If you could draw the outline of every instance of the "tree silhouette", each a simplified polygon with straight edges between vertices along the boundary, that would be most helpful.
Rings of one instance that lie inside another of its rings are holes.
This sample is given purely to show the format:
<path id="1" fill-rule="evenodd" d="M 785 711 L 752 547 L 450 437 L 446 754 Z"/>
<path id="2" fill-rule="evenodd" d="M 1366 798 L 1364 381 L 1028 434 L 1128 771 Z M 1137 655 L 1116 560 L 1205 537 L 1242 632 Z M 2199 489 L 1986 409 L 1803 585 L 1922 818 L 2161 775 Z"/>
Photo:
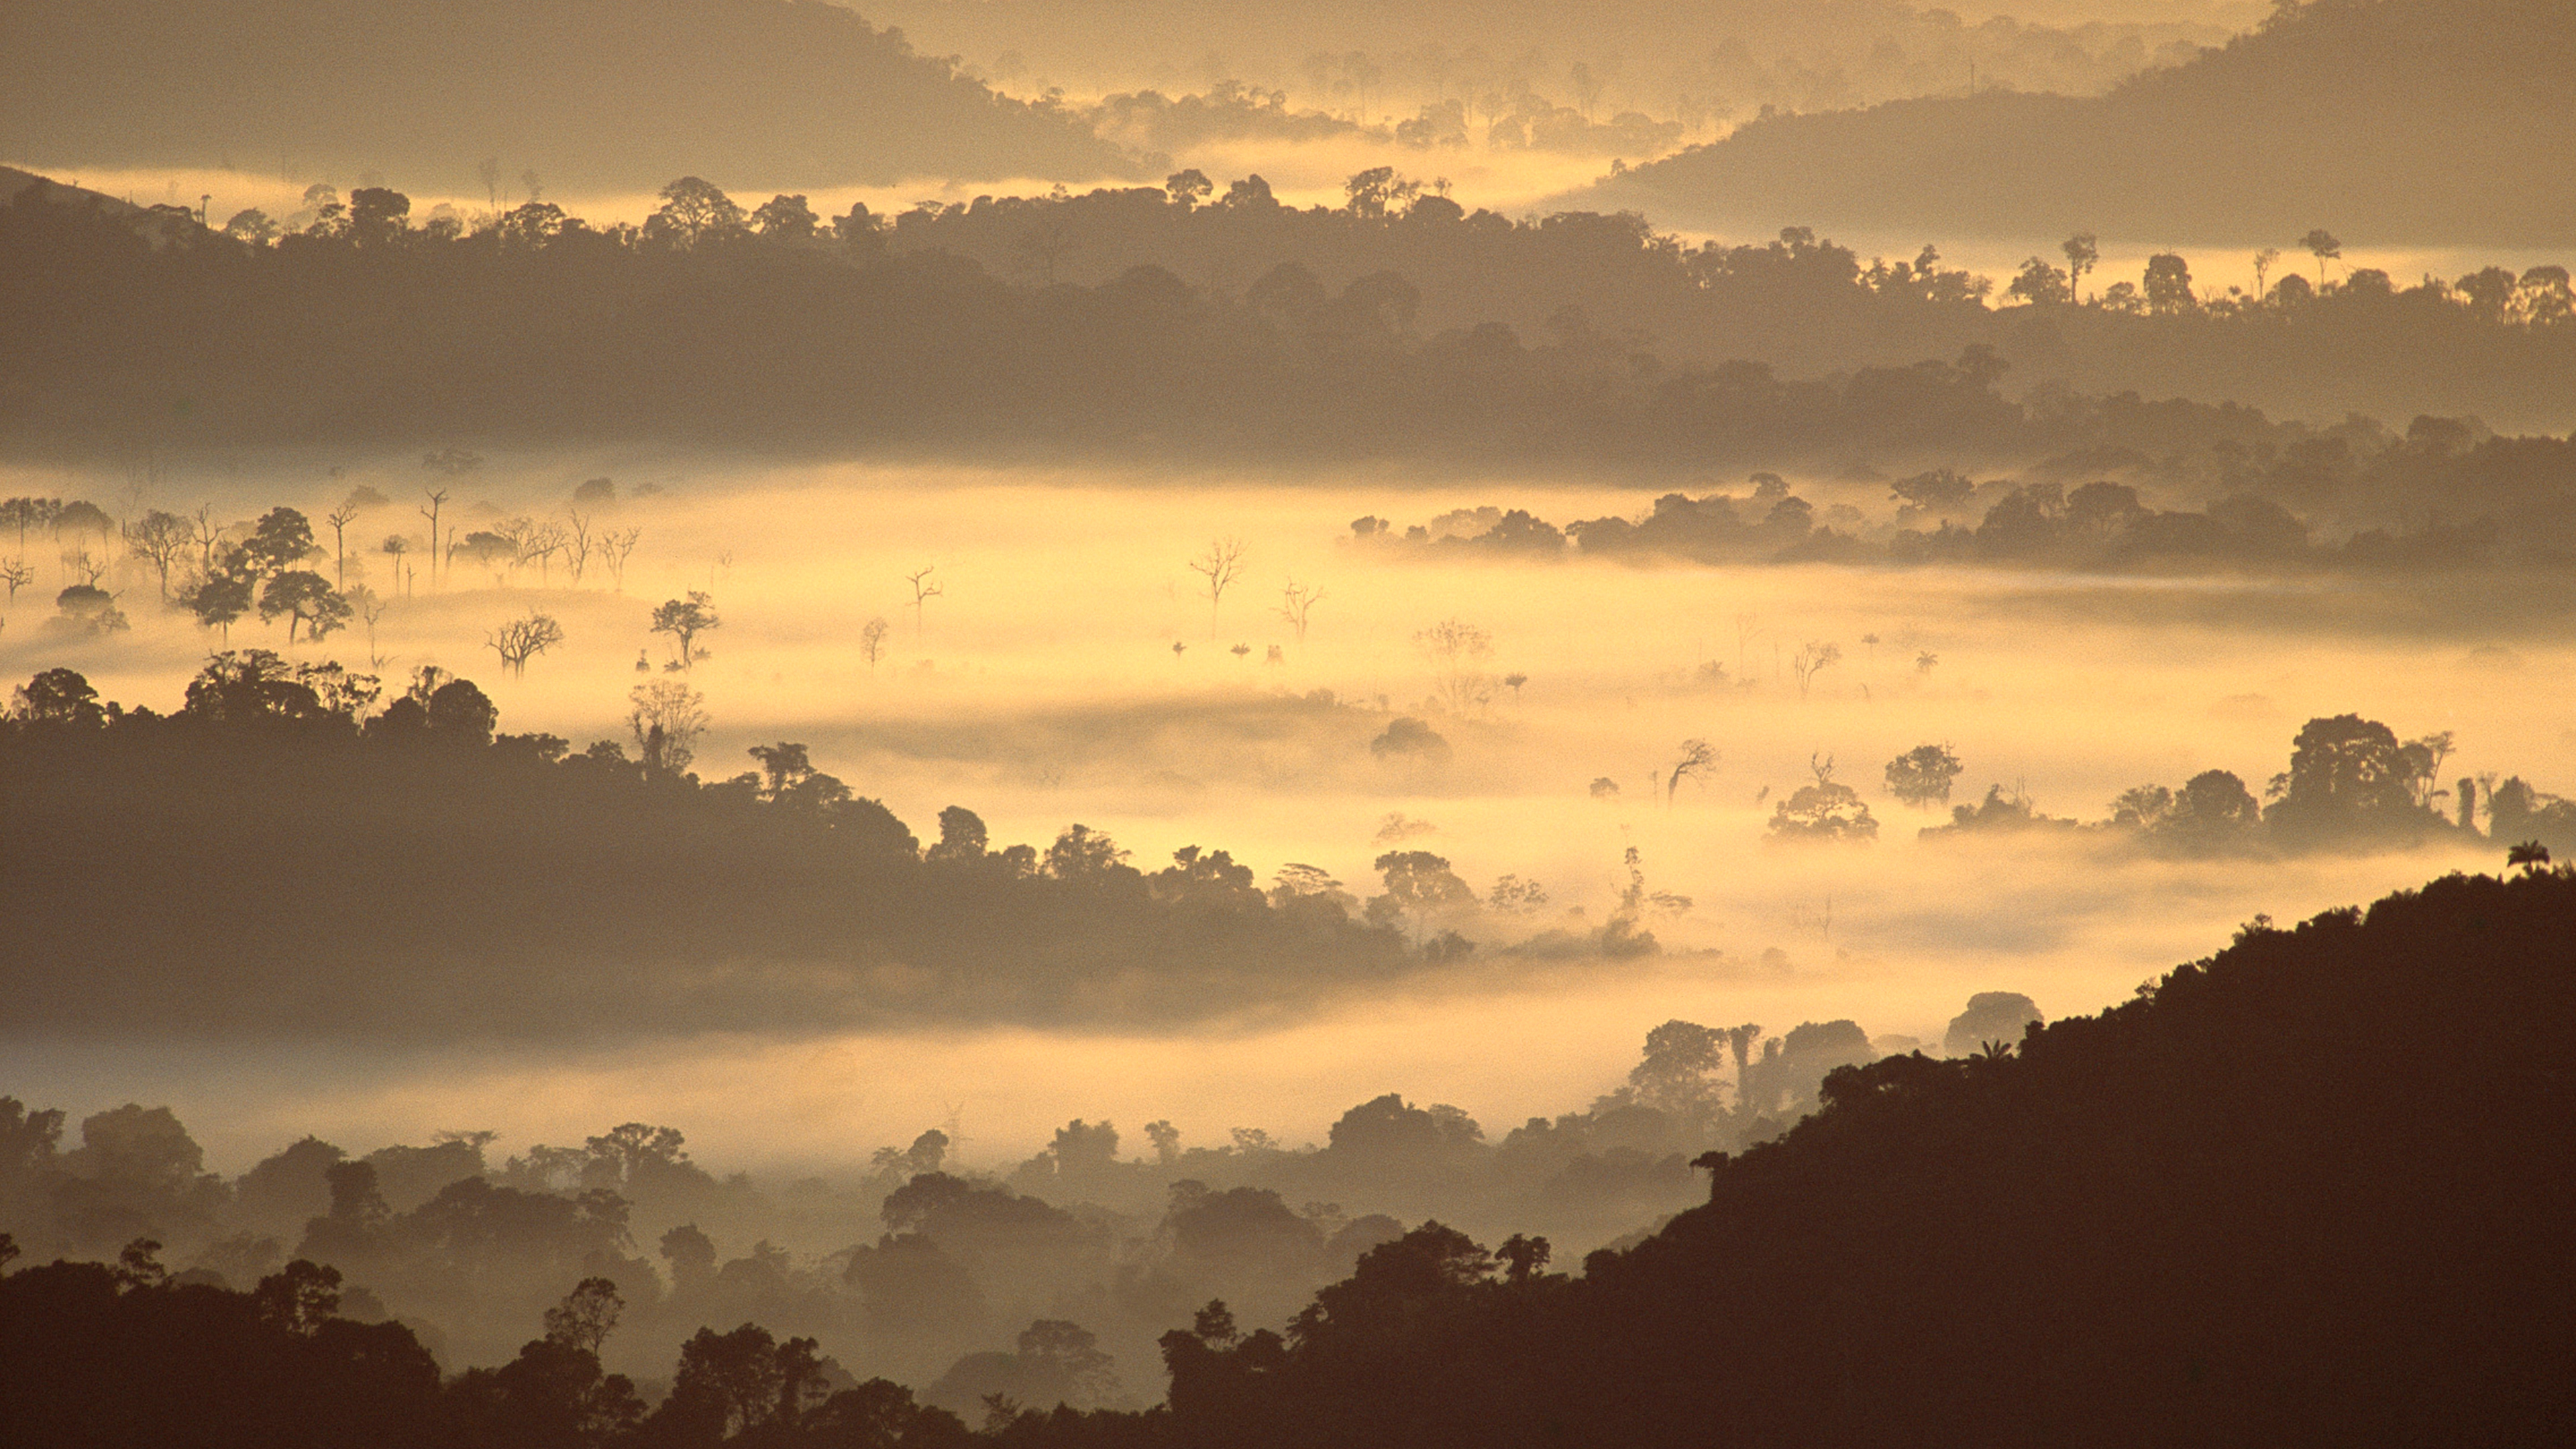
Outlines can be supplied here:
<path id="1" fill-rule="evenodd" d="M 2301 238 L 2299 244 L 2310 252 L 2317 259 L 2319 267 L 2319 290 L 2323 290 L 2326 283 L 2325 263 L 2330 259 L 2342 257 L 2341 243 L 2333 234 L 2322 228 L 2315 228 Z"/>
<path id="2" fill-rule="evenodd" d="M 345 625 L 353 612 L 350 602 L 319 575 L 308 570 L 292 569 L 275 574 L 261 589 L 257 608 L 264 622 L 283 614 L 289 617 L 289 642 L 293 642 L 299 622 L 309 639 L 317 640 Z"/>
<path id="3" fill-rule="evenodd" d="M 1949 801 L 1955 780 L 1963 768 L 1955 753 L 1946 745 L 1924 744 L 1890 761 L 1885 770 L 1886 788 L 1900 801 L 1918 808 L 1925 808 Z"/>
<path id="4" fill-rule="evenodd" d="M 721 621 L 712 609 L 711 595 L 703 591 L 692 590 L 682 599 L 669 600 L 654 609 L 650 619 L 650 632 L 670 634 L 674 640 L 674 657 L 668 668 L 685 671 L 707 655 L 695 647 L 694 640 L 701 633 L 720 627 Z"/>
<path id="5" fill-rule="evenodd" d="M 1715 767 L 1719 759 L 1719 752 L 1705 739 L 1691 738 L 1683 741 L 1665 779 L 1663 793 L 1669 810 L 1680 785 L 1686 780 L 1701 776 Z"/>
<path id="6" fill-rule="evenodd" d="M 2060 247 L 2068 262 L 2069 288 L 2071 298 L 2079 303 L 2083 300 L 2081 286 L 2084 274 L 2097 266 L 2099 261 L 2098 239 L 2094 233 L 2085 232 L 2069 237 Z"/>
<path id="7" fill-rule="evenodd" d="M 936 565 L 930 565 L 904 577 L 913 592 L 912 603 L 916 613 L 916 641 L 924 636 L 926 629 L 925 607 L 928 600 L 944 595 L 944 584 L 930 581 L 929 576 L 935 571 Z"/>
<path id="8" fill-rule="evenodd" d="M 150 510 L 144 518 L 126 528 L 125 536 L 132 551 L 150 562 L 155 568 L 161 597 L 166 601 L 170 598 L 169 578 L 172 569 L 188 551 L 194 542 L 193 529 L 187 519 L 161 510 Z"/>
<path id="9" fill-rule="evenodd" d="M 523 678 L 527 661 L 562 642 L 565 636 L 561 624 L 551 616 L 532 610 L 526 617 L 507 621 L 487 636 L 487 646 L 495 651 L 504 667 L 515 677 Z"/>
<path id="10" fill-rule="evenodd" d="M 1211 599 L 1211 640 L 1217 637 L 1223 593 L 1240 574 L 1245 547 L 1238 538 L 1226 537 L 1211 540 L 1205 551 L 1188 561 L 1187 568 L 1202 576 L 1204 589 Z"/>
<path id="11" fill-rule="evenodd" d="M 1488 698 L 1488 677 L 1476 666 L 1494 651 L 1491 634 L 1454 616 L 1415 633 L 1414 646 L 1435 664 L 1435 683 L 1442 701 L 1452 714 L 1463 714 Z"/>
<path id="12" fill-rule="evenodd" d="M 868 664 L 872 676 L 884 651 L 885 641 L 890 630 L 889 622 L 881 616 L 873 616 L 862 626 L 859 637 L 861 653 Z"/>
<path id="13" fill-rule="evenodd" d="M 596 1355 L 616 1325 L 626 1305 L 613 1280 L 596 1276 L 584 1279 L 557 1306 L 547 1310 L 544 1316 L 544 1338 L 582 1353 Z"/>
<path id="14" fill-rule="evenodd" d="M 1326 597 L 1325 591 L 1319 587 L 1299 584 L 1291 574 L 1283 593 L 1283 603 L 1276 612 L 1292 627 L 1296 641 L 1301 645 L 1305 640 L 1309 613 L 1314 604 Z"/>

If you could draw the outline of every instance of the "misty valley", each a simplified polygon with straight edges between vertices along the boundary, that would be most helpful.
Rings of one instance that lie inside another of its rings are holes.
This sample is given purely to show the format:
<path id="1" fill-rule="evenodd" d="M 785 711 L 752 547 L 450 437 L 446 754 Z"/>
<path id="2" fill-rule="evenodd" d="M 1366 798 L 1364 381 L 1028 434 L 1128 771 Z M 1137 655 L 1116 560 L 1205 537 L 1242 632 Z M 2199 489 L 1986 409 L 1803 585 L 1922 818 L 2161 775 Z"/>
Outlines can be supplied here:
<path id="1" fill-rule="evenodd" d="M 0 19 L 0 1442 L 32 1449 L 967 1449 L 2550 1444 L 2576 1433 L 2576 1096 L 2576 319 L 2569 187 L 2539 142 L 2576 106 L 2576 13 L 2538 0 L 2037 0 L 1958 13 L 1885 0 L 1453 9 L 1116 0 L 849 7 L 821 0 L 36 2 Z"/>

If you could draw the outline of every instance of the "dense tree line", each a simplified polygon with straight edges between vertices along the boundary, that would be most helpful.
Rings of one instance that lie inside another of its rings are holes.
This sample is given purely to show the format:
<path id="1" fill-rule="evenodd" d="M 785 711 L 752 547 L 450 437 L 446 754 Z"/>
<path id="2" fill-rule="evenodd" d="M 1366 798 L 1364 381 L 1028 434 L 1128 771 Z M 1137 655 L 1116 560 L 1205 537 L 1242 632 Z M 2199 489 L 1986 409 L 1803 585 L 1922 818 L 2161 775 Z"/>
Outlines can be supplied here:
<path id="1" fill-rule="evenodd" d="M 704 717 L 686 685 L 662 680 L 637 688 L 627 744 L 496 733 L 497 710 L 473 683 L 425 670 L 390 701 L 374 677 L 249 650 L 216 655 L 171 715 L 105 704 L 78 673 L 55 669 L 29 681 L 0 737 L 0 795 L 12 826 L 0 848 L 20 903 L 4 952 L 23 1020 L 254 1026 L 404 1022 L 471 1034 L 574 1033 L 683 1019 L 696 1028 L 798 1019 L 843 1025 L 930 1012 L 1028 1020 L 1269 1000 L 1406 973 L 1426 956 L 1328 880 L 1265 892 L 1225 851 L 1187 848 L 1161 870 L 1139 870 L 1106 835 L 1075 824 L 1046 847 L 995 845 L 971 810 L 948 808 L 927 846 L 881 804 L 814 768 L 801 744 L 756 747 L 756 769 L 703 783 L 688 767 Z M 542 960 L 504 1012 L 457 984 L 505 962 Z M 111 1008 L 97 988 L 110 975 L 131 991 Z M 741 964 L 713 979 L 697 967 L 719 959 Z"/>
<path id="2" fill-rule="evenodd" d="M 656 1344 L 704 1324 L 748 1321 L 816 1341 L 848 1364 L 922 1385 L 930 1402 L 967 1412 L 990 1390 L 1036 1405 L 1126 1403 L 1159 1332 L 1213 1296 L 1254 1321 L 1287 1322 L 1311 1292 L 1420 1218 L 1549 1235 L 1559 1242 L 1631 1241 L 1693 1198 L 1692 1155 L 1772 1139 L 1816 1106 L 1830 1072 L 1920 1044 L 1870 1038 L 1854 1022 L 1804 1023 L 1782 1035 L 1673 1020 L 1652 1029 L 1627 1079 L 1583 1109 L 1531 1120 L 1493 1141 L 1465 1111 L 1385 1094 L 1349 1108 L 1318 1143 L 1293 1148 L 1249 1127 L 1218 1146 L 1187 1144 L 1167 1120 L 1144 1124 L 1145 1154 L 1128 1155 L 1112 1122 L 1075 1119 L 1006 1175 L 959 1166 L 941 1130 L 877 1151 L 862 1178 L 763 1186 L 698 1167 L 678 1129 L 629 1122 L 574 1146 L 531 1145 L 501 1161 L 486 1153 L 494 1134 L 467 1130 L 358 1155 L 306 1136 L 231 1179 L 206 1171 L 202 1151 L 171 1111 L 131 1104 L 85 1117 L 69 1147 L 66 1114 L 0 1097 L 0 1218 L 27 1252 L 103 1258 L 147 1239 L 186 1285 L 246 1286 L 299 1259 L 342 1276 L 344 1314 L 357 1322 L 398 1322 L 447 1366 L 504 1363 L 531 1323 L 576 1281 L 614 1283 L 633 1331 L 606 1361 L 613 1369 L 650 1376 Z M 2026 996 L 1982 993 L 1953 1024 L 1942 1047 L 1954 1055 L 2014 1036 L 2039 1013 Z M 1048 1354 L 997 1350 L 1028 1325 L 1061 1347 L 1078 1327 L 1092 1368 L 1065 1381 Z"/>
<path id="3" fill-rule="evenodd" d="M 1390 553 L 1535 559 L 1581 556 L 1719 564 L 1829 562 L 2065 568 L 2111 572 L 2227 571 L 2273 574 L 2330 570 L 2421 577 L 2500 567 L 2561 568 L 2576 555 L 2576 445 L 2563 438 L 2484 436 L 2473 420 L 2417 417 L 2403 435 L 2362 423 L 2317 433 L 2285 428 L 2250 428 L 2208 436 L 2198 447 L 2153 459 L 2134 446 L 2113 442 L 2038 462 L 2035 478 L 1978 480 L 1955 468 L 1928 469 L 1875 486 L 1819 484 L 1822 505 L 1766 472 L 1745 493 L 1664 493 L 1642 514 L 1551 522 L 1522 509 L 1465 508 L 1401 528 L 1373 515 L 1354 522 L 1356 539 Z M 2137 482 L 2067 481 L 2116 468 Z"/>
<path id="4" fill-rule="evenodd" d="M 2576 935 L 2576 874 L 2533 852 L 2514 878 L 2458 877 L 2279 931 L 2258 920 L 2215 957 L 2180 967 L 2102 1015 L 2041 1024 L 2006 998 L 1974 1002 L 1958 1028 L 1990 1034 L 1973 1055 L 1894 1055 L 1824 1075 L 1821 1110 L 1775 1140 L 1701 1155 L 1708 1200 L 1644 1240 L 1591 1254 L 1569 1277 L 1544 1238 L 1514 1233 L 1493 1250 L 1438 1220 L 1378 1238 L 1278 1330 L 1220 1300 L 1175 1307 L 1159 1344 L 1170 1390 L 1150 1411 L 1095 1408 L 1116 1372 L 1085 1328 L 1040 1318 L 1006 1351 L 967 1356 L 942 1381 L 979 1387 L 983 1439 L 1037 1446 L 1915 1443 L 1927 1429 L 1993 1442 L 2415 1443 L 2431 1438 L 2530 1443 L 2568 1422 L 2576 1295 L 2564 1254 L 2535 1251 L 2576 1206 L 2555 1161 L 2574 1123 L 2558 1079 L 2576 1025 L 2566 942 Z M 419 1445 L 960 1444 L 970 1429 L 890 1381 L 859 1382 L 811 1340 L 747 1323 L 688 1334 L 666 1393 L 605 1370 L 599 1355 L 632 1297 L 604 1275 L 572 1282 L 513 1360 L 444 1377 L 409 1328 L 343 1296 L 342 1272 L 303 1256 L 236 1293 L 201 1268 L 171 1274 L 147 1237 L 107 1264 L 62 1262 L 0 1278 L 0 1399 L 16 1424 L 117 1427 L 179 1445 L 289 1442 L 290 1428 Z M 1089 1231 L 1045 1204 L 931 1170 L 885 1198 L 883 1255 L 917 1232 L 941 1249 Z M 1277 1241 L 1277 1196 L 1193 1187 L 1166 1223 L 1181 1253 Z M 390 1229 L 369 1164 L 344 1164 L 303 1247 Z M 1674 1022 L 1650 1038 L 1635 1092 L 1682 1083 L 1732 1036 Z M 600 1170 L 673 1174 L 674 1136 L 639 1127 L 592 1142 Z M 6 1104 L 13 1174 L 59 1122 Z M 703 1238 L 674 1232 L 662 1246 L 681 1277 L 713 1267 Z M 1344 1117 L 1343 1131 L 1417 1131 L 1373 1102 Z M 2389 1061 L 2441 1062 L 2439 1091 Z M 925 1141 L 887 1166 L 936 1165 L 938 1143 Z"/>
<path id="5" fill-rule="evenodd" d="M 1010 457 L 1029 449 L 1251 458 L 1293 465 L 1366 455 L 1462 465 L 1958 467 L 2125 447 L 2155 459 L 2231 437 L 2276 438 L 2282 428 L 2241 407 L 2161 407 L 2043 387 L 2018 403 L 1999 390 L 2016 357 L 2034 379 L 2064 372 L 2061 329 L 2107 326 L 2159 356 L 2204 330 L 2221 351 L 2303 338 L 2321 367 L 2401 347 L 2411 359 L 2460 354 L 2445 376 L 2559 377 L 2576 327 L 2487 318 L 2460 304 L 2336 297 L 2263 318 L 2123 317 L 2094 306 L 1986 308 L 1976 279 L 1924 255 L 1874 266 L 1802 230 L 1767 245 L 1686 248 L 1632 216 L 1567 214 L 1521 222 L 1461 208 L 1382 169 L 1355 177 L 1344 209 L 1282 208 L 1256 176 L 1226 190 L 1186 172 L 1165 188 L 823 219 L 795 195 L 747 209 L 700 179 L 676 181 L 643 227 L 591 228 L 541 200 L 484 220 L 411 216 L 409 199 L 383 188 L 317 194 L 291 235 L 249 212 L 224 237 L 176 217 L 118 215 L 30 185 L 0 215 L 9 435 L 19 449 L 141 452 L 323 440 L 346 444 L 644 437 L 796 447 L 912 447 Z M 1767 362 L 1715 360 L 1770 354 L 1830 376 L 1788 381 Z M 1696 318 L 1728 342 L 1706 349 L 1672 330 Z"/>

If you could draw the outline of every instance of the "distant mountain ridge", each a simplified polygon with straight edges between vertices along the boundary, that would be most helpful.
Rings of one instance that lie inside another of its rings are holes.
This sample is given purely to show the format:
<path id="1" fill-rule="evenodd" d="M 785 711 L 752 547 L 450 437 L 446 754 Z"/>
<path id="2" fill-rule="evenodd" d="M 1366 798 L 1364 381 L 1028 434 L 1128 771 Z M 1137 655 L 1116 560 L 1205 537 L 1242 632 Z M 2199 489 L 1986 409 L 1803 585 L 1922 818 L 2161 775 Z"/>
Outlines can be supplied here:
<path id="1" fill-rule="evenodd" d="M 2281 245 L 2319 225 L 2358 245 L 2576 246 L 2576 187 L 2558 157 L 2576 101 L 2576 9 L 2555 0 L 2313 0 L 2192 63 L 2144 74 L 2099 99 L 1989 92 L 1758 121 L 1722 140 L 1610 178 L 1575 196 L 1575 205 L 1644 209 L 1663 225 L 1911 229 L 1947 237 L 2103 233 L 2155 244 Z"/>
<path id="2" fill-rule="evenodd" d="M 19 0 L 0 10 L 0 136 L 11 160 L 46 167 L 242 167 L 353 185 L 376 173 L 395 186 L 463 194 L 486 189 L 480 163 L 493 160 L 499 189 L 517 196 L 530 169 L 552 190 L 641 190 L 693 172 L 748 190 L 891 183 L 910 176 L 1091 179 L 1141 176 L 1151 170 L 1068 115 L 1005 98 L 846 9 L 814 0 L 377 0 L 362 7 L 304 0 Z"/>

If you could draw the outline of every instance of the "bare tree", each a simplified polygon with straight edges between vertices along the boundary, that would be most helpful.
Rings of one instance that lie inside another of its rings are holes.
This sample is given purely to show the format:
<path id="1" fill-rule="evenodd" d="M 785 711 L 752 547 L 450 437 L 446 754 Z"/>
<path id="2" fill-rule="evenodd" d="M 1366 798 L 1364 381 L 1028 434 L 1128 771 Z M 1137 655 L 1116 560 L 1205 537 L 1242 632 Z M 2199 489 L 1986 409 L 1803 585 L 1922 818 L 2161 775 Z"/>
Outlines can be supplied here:
<path id="1" fill-rule="evenodd" d="M 1283 603 L 1276 612 L 1292 626 L 1297 642 L 1302 645 L 1306 637 L 1308 614 L 1314 604 L 1327 596 L 1320 587 L 1299 584 L 1291 574 L 1283 594 Z"/>
<path id="2" fill-rule="evenodd" d="M 487 647 L 494 649 L 503 665 L 516 677 L 523 678 L 527 661 L 564 640 L 564 632 L 559 622 L 550 616 L 532 610 L 525 618 L 508 621 L 487 636 Z"/>
<path id="3" fill-rule="evenodd" d="M 21 559 L 0 560 L 0 583 L 5 583 L 9 602 L 13 606 L 15 593 L 21 588 L 33 583 L 35 575 L 33 569 Z"/>
<path id="4" fill-rule="evenodd" d="M 588 518 L 577 510 L 568 509 L 563 534 L 564 542 L 563 551 L 574 588 L 579 587 L 595 547 Z"/>
<path id="5" fill-rule="evenodd" d="M 1416 633 L 1413 643 L 1433 662 L 1437 670 L 1436 685 L 1441 698 L 1452 713 L 1463 714 L 1472 706 L 1482 705 L 1490 696 L 1490 678 L 1476 666 L 1492 653 L 1492 638 L 1485 630 L 1452 617 Z"/>
<path id="6" fill-rule="evenodd" d="M 1205 552 L 1189 561 L 1186 567 L 1202 576 L 1205 588 L 1211 598 L 1211 640 L 1217 637 L 1222 595 L 1241 573 L 1241 560 L 1246 549 L 1238 538 L 1226 537 L 1211 540 Z"/>
<path id="7" fill-rule="evenodd" d="M 144 518 L 124 529 L 130 551 L 155 565 L 161 595 L 166 602 L 169 596 L 168 580 L 170 573 L 193 542 L 189 521 L 175 514 L 155 510 L 147 513 Z"/>
<path id="8" fill-rule="evenodd" d="M 377 627 L 386 610 L 386 602 L 371 589 L 363 585 L 349 596 L 366 628 L 369 647 L 370 668 L 379 672 L 386 668 L 389 660 L 381 654 L 377 641 Z"/>
<path id="9" fill-rule="evenodd" d="M 521 563 L 534 560 L 541 568 L 541 587 L 550 587 L 550 565 L 553 557 L 565 551 L 569 542 L 569 535 L 562 525 L 550 522 L 527 527 L 522 519 L 523 534 L 519 541 Z"/>
<path id="10" fill-rule="evenodd" d="M 1715 767 L 1720 755 L 1706 739 L 1694 737 L 1681 742 L 1678 755 L 1662 784 L 1668 811 L 1682 782 L 1704 774 Z"/>
<path id="11" fill-rule="evenodd" d="M 214 571 L 215 549 L 221 541 L 223 529 L 213 522 L 213 508 L 211 504 L 202 504 L 191 519 L 193 530 L 192 542 L 201 550 L 200 571 L 210 576 Z"/>
<path id="12" fill-rule="evenodd" d="M 444 489 L 425 489 L 430 504 L 419 511 L 430 525 L 429 552 L 432 565 L 433 587 L 437 587 L 440 575 L 438 557 L 440 537 L 439 528 L 440 511 L 448 496 L 448 491 Z M 425 464 L 436 466 L 435 462 L 425 458 Z"/>
<path id="13" fill-rule="evenodd" d="M 875 673 L 877 664 L 883 653 L 890 626 L 885 618 L 878 616 L 870 618 L 860 632 L 860 643 L 863 656 L 870 666 L 871 674 Z"/>
<path id="14" fill-rule="evenodd" d="M 333 528 L 335 539 L 335 587 L 346 590 L 345 563 L 345 527 L 356 518 L 358 511 L 353 503 L 346 503 L 325 516 L 325 521 Z"/>
<path id="15" fill-rule="evenodd" d="M 2282 254 L 2278 248 L 2266 247 L 2257 252 L 2253 257 L 2256 285 L 2253 299 L 2259 304 L 2268 294 L 2268 276 L 2272 268 L 2281 260 Z"/>
<path id="16" fill-rule="evenodd" d="M 916 639 L 920 639 L 926 631 L 925 608 L 927 600 L 944 595 L 944 585 L 928 580 L 937 567 L 933 564 L 905 577 L 913 592 L 913 606 L 916 612 Z"/>
<path id="17" fill-rule="evenodd" d="M 1837 644 L 1823 641 L 1810 641 L 1802 646 L 1790 660 L 1790 668 L 1799 685 L 1802 699 L 1807 697 L 1814 677 L 1825 669 L 1840 661 L 1842 654 Z"/>
<path id="18" fill-rule="evenodd" d="M 640 540 L 641 526 L 630 526 L 624 529 L 609 531 L 601 536 L 600 549 L 602 559 L 609 567 L 616 591 L 622 594 L 624 569 L 630 555 Z"/>

